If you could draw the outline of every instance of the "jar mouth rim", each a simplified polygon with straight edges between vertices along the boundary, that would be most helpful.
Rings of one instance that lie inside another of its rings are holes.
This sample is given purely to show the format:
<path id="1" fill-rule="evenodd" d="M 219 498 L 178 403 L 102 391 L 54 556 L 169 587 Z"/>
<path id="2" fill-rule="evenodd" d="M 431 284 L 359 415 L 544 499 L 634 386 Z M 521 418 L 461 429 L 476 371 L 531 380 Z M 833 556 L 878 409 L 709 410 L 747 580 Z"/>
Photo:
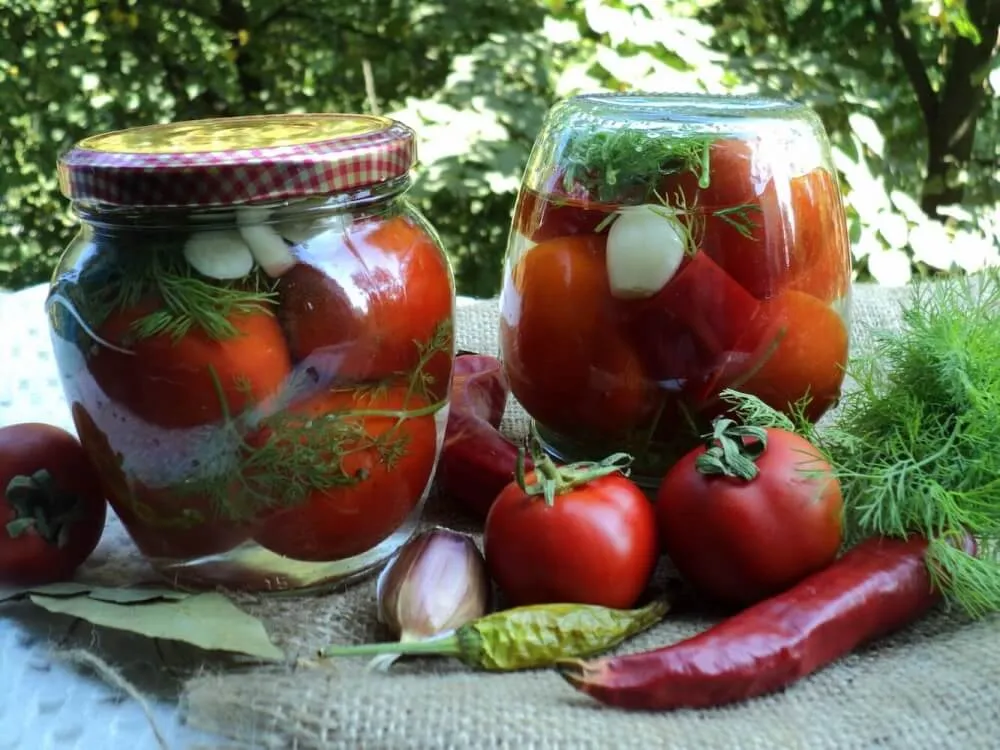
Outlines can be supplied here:
<path id="1" fill-rule="evenodd" d="M 672 119 L 683 120 L 692 117 L 740 118 L 751 117 L 795 117 L 810 112 L 806 105 L 790 99 L 752 94 L 725 94 L 682 92 L 644 92 L 597 92 L 577 94 L 566 101 L 572 106 L 589 110 L 595 114 L 643 116 L 654 116 L 658 119 Z"/>

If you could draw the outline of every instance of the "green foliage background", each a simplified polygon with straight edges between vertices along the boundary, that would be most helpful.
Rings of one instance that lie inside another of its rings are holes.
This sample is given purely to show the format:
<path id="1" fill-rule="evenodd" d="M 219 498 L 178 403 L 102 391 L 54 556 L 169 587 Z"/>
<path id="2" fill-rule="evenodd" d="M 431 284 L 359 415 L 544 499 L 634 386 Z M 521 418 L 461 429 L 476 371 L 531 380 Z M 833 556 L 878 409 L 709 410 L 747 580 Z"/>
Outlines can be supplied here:
<path id="1" fill-rule="evenodd" d="M 905 283 L 915 274 L 964 272 L 1000 262 L 1000 2 L 993 0 L 355 0 L 351 2 L 280 0 L 0 0 L 0 287 L 16 288 L 45 280 L 74 228 L 55 181 L 55 160 L 73 141 L 90 133 L 155 122 L 210 116 L 287 111 L 377 111 L 399 117 L 419 130 L 421 163 L 413 197 L 439 228 L 453 257 L 462 294 L 485 295 L 496 292 L 517 183 L 545 110 L 559 98 L 584 90 L 734 91 L 779 94 L 807 101 L 821 114 L 830 134 L 851 220 L 857 274 L 889 284 Z"/>

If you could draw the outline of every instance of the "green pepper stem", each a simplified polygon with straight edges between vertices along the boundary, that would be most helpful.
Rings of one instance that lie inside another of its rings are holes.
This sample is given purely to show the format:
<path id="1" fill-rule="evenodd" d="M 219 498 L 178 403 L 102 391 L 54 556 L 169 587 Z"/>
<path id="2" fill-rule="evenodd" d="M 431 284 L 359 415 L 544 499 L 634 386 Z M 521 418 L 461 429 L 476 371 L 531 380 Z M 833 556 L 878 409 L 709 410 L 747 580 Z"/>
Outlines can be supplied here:
<path id="1" fill-rule="evenodd" d="M 759 470 L 755 462 L 766 451 L 767 433 L 765 428 L 755 425 L 741 425 L 731 418 L 721 417 L 712 421 L 713 431 L 704 436 L 707 440 L 707 450 L 698 457 L 695 462 L 696 470 L 705 475 L 720 475 L 750 481 L 756 477 Z"/>
<path id="2" fill-rule="evenodd" d="M 515 476 L 516 482 L 525 494 L 529 496 L 543 495 L 547 505 L 554 504 L 555 497 L 602 477 L 617 473 L 627 476 L 633 457 L 626 453 L 615 453 L 598 462 L 584 461 L 561 466 L 557 465 L 543 450 L 536 426 L 532 421 L 528 445 L 534 467 L 535 481 L 528 484 L 525 468 L 525 449 L 519 448 Z"/>
<path id="3" fill-rule="evenodd" d="M 423 640 L 403 642 L 348 645 L 342 646 L 330 646 L 322 648 L 318 652 L 319 658 L 361 656 L 369 656 L 386 654 L 409 655 L 435 655 L 461 658 L 463 654 L 459 638 L 453 632 L 446 635 Z"/>

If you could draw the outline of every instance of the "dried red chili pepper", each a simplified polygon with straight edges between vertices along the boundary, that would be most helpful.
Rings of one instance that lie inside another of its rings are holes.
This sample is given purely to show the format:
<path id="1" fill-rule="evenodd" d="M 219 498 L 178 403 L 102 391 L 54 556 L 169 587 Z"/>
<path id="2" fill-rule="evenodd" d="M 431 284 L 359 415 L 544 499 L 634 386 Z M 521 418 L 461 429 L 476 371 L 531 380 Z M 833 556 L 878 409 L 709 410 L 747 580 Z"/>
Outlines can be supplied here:
<path id="1" fill-rule="evenodd" d="M 498 359 L 488 355 L 460 353 L 454 363 L 449 416 L 437 473 L 438 488 L 447 496 L 455 499 L 477 516 L 484 518 L 500 491 L 514 479 L 518 450 L 517 446 L 498 431 L 509 393 L 509 386 Z"/>
<path id="2" fill-rule="evenodd" d="M 785 592 L 749 608 L 692 638 L 652 651 L 585 662 L 568 660 L 560 664 L 561 673 L 572 686 L 605 704 L 630 709 L 664 710 L 713 707 L 774 692 L 828 665 L 861 644 L 906 626 L 920 617 L 938 600 L 939 594 L 933 589 L 925 559 L 927 544 L 923 538 L 913 537 L 905 541 L 894 539 L 870 539 L 853 548 L 838 561 Z"/>

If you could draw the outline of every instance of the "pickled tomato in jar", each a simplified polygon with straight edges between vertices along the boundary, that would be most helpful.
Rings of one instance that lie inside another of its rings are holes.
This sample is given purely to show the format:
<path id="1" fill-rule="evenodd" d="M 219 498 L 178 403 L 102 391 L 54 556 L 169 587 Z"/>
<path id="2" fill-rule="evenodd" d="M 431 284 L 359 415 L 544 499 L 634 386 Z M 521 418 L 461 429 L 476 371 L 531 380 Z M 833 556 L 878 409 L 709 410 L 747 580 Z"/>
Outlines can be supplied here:
<path id="1" fill-rule="evenodd" d="M 564 460 L 587 460 L 623 449 L 636 456 L 635 476 L 653 486 L 672 461 L 698 441 L 713 418 L 729 407 L 718 395 L 728 387 L 754 395 L 775 408 L 818 421 L 838 400 L 847 357 L 851 262 L 844 208 L 823 125 L 812 111 L 797 103 L 755 98 L 696 95 L 602 94 L 578 96 L 555 105 L 548 115 L 531 154 L 516 204 L 504 266 L 500 329 L 501 353 L 513 393 L 533 419 L 548 450 Z"/>
<path id="2" fill-rule="evenodd" d="M 454 281 L 435 229 L 406 199 L 414 156 L 414 133 L 402 124 L 382 117 L 333 114 L 228 118 L 152 126 L 94 136 L 81 142 L 60 161 L 60 183 L 80 221 L 80 231 L 62 257 L 46 301 L 54 349 L 81 443 L 101 473 L 110 504 L 140 551 L 165 578 L 187 584 L 260 590 L 305 590 L 354 579 L 386 560 L 415 531 L 430 487 L 446 420 L 453 355 Z"/>

